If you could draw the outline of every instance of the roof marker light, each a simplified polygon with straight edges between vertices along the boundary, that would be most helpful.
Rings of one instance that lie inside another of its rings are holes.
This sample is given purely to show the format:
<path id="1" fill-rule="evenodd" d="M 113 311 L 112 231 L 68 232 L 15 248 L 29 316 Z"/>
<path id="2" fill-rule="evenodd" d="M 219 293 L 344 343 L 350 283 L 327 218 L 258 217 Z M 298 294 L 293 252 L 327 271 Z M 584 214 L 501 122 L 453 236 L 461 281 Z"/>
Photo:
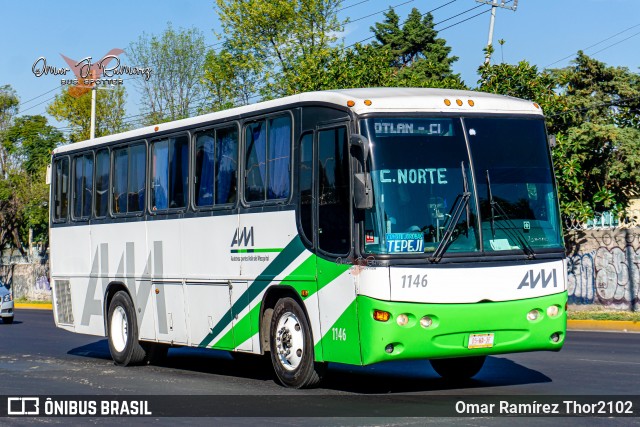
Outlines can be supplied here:
<path id="1" fill-rule="evenodd" d="M 462 100 L 458 99 L 457 98 L 456 103 L 458 106 L 462 106 L 463 104 Z"/>
<path id="2" fill-rule="evenodd" d="M 473 107 L 475 104 L 473 100 L 468 100 L 468 102 L 469 106 Z"/>
<path id="3" fill-rule="evenodd" d="M 536 109 L 540 109 L 540 108 L 539 104 L 535 103 L 533 103 L 533 104 Z"/>
<path id="4" fill-rule="evenodd" d="M 155 126 L 154 131 L 158 132 L 157 131 L 159 130 L 159 126 Z"/>
<path id="5" fill-rule="evenodd" d="M 353 107 L 355 104 L 356 103 L 352 100 L 348 100 L 347 102 L 347 106 L 349 107 Z"/>
<path id="6" fill-rule="evenodd" d="M 364 104 L 367 106 L 370 106 L 372 103 L 372 101 L 367 99 L 368 100 L 364 100 Z"/>
<path id="7" fill-rule="evenodd" d="M 445 99 L 444 102 L 446 106 L 450 106 L 451 105 L 451 101 L 449 99 Z"/>

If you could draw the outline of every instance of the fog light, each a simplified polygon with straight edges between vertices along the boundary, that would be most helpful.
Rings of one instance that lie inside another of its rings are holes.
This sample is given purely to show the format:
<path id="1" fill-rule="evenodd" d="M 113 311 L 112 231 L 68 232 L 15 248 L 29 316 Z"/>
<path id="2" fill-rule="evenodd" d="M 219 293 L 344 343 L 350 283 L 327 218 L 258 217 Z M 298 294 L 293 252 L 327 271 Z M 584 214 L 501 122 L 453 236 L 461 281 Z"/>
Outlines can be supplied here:
<path id="1" fill-rule="evenodd" d="M 555 305 L 554 305 L 547 307 L 547 315 L 551 317 L 554 317 L 558 315 L 559 313 L 559 307 Z"/>
<path id="2" fill-rule="evenodd" d="M 528 320 L 533 321 L 537 319 L 538 319 L 540 312 L 536 309 L 535 309 L 528 312 L 527 317 Z"/>
<path id="3" fill-rule="evenodd" d="M 432 319 L 428 316 L 425 316 L 420 319 L 420 325 L 424 328 L 429 328 L 432 324 L 433 323 Z"/>
<path id="4" fill-rule="evenodd" d="M 409 321 L 409 319 L 407 315 L 406 314 L 402 314 L 397 316 L 397 324 L 400 326 L 406 326 Z"/>
<path id="5" fill-rule="evenodd" d="M 559 342 L 560 338 L 560 333 L 556 332 L 557 333 L 553 333 L 550 337 L 551 341 L 555 343 Z"/>
<path id="6" fill-rule="evenodd" d="M 392 344 L 388 344 L 385 348 L 385 352 L 389 354 L 393 353 L 394 349 L 394 345 Z"/>

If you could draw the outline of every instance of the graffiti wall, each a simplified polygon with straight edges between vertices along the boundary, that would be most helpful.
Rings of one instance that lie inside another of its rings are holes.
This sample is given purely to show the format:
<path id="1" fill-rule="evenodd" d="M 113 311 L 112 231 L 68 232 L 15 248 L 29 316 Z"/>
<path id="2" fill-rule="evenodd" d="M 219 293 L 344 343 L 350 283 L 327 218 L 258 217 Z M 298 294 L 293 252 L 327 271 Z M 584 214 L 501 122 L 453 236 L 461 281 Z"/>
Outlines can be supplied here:
<path id="1" fill-rule="evenodd" d="M 51 289 L 49 281 L 49 272 L 48 257 L 35 256 L 27 257 L 13 254 L 6 251 L 0 254 L 0 282 L 5 286 L 11 289 L 15 299 L 19 299 L 23 298 L 28 300 L 43 301 L 51 301 Z"/>
<path id="2" fill-rule="evenodd" d="M 635 311 L 640 309 L 640 229 L 636 228 L 620 229 L 571 231 L 567 233 L 566 238 L 568 254 L 568 285 L 569 303 L 579 305 L 589 304 L 614 309 L 631 310 Z"/>

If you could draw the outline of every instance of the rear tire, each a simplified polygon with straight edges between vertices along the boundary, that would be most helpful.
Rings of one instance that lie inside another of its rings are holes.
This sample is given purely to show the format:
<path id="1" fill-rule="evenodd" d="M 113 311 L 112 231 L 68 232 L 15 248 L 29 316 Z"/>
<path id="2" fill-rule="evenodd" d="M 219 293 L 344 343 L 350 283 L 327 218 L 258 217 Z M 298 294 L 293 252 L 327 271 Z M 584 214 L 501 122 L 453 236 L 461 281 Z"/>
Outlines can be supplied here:
<path id="1" fill-rule="evenodd" d="M 145 357 L 144 362 L 151 365 L 161 365 L 165 363 L 167 358 L 168 352 L 170 346 L 166 344 L 157 343 L 153 342 L 143 342 L 139 343 L 145 352 Z"/>
<path id="2" fill-rule="evenodd" d="M 138 341 L 138 331 L 137 324 L 133 302 L 128 294 L 123 291 L 118 291 L 114 296 L 109 306 L 108 317 L 108 338 L 110 353 L 116 365 L 125 366 L 134 365 L 142 363 L 145 359 L 146 354 L 144 349 Z"/>
<path id="3" fill-rule="evenodd" d="M 434 370 L 443 378 L 456 381 L 469 379 L 478 374 L 485 362 L 486 356 L 475 356 L 471 357 L 456 358 L 440 359 L 429 360 Z"/>
<path id="4" fill-rule="evenodd" d="M 287 387 L 294 388 L 308 388 L 317 385 L 321 380 L 325 365 L 314 362 L 314 348 L 309 323 L 304 312 L 296 301 L 288 297 L 279 300 L 274 309 L 270 327 L 270 349 L 271 359 L 275 373 L 280 383 Z"/>

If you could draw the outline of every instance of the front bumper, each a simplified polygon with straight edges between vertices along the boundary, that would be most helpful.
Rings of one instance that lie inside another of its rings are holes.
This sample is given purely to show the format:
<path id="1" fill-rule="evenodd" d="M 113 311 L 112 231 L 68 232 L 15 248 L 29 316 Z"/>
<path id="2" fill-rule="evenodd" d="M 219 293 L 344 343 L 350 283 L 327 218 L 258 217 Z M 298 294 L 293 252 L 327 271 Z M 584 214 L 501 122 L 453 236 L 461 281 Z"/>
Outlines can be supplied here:
<path id="1" fill-rule="evenodd" d="M 360 324 L 362 361 L 364 365 L 385 361 L 416 359 L 451 358 L 541 350 L 557 351 L 561 349 L 566 335 L 566 312 L 567 292 L 523 300 L 499 302 L 489 302 L 469 304 L 437 304 L 392 302 L 377 300 L 363 296 L 358 296 L 358 315 Z M 470 334 L 493 334 L 494 344 L 489 348 L 468 348 Z M 373 310 L 381 310 L 391 313 L 390 319 L 384 323 L 373 319 Z M 424 315 L 433 318 L 432 326 L 425 328 L 420 325 L 420 320 Z M 406 314 L 409 320 L 406 325 L 401 326 L 396 322 L 400 314 Z M 559 313 L 552 317 L 547 314 L 547 308 L 553 305 L 559 307 Z M 536 320 L 528 320 L 527 315 L 533 309 L 539 310 L 540 314 Z M 551 338 L 552 334 L 558 334 L 557 342 Z"/>
<path id="2" fill-rule="evenodd" d="M 13 317 L 14 315 L 14 304 L 13 300 L 8 302 L 4 302 L 0 303 L 0 317 L 2 318 L 6 318 Z"/>

